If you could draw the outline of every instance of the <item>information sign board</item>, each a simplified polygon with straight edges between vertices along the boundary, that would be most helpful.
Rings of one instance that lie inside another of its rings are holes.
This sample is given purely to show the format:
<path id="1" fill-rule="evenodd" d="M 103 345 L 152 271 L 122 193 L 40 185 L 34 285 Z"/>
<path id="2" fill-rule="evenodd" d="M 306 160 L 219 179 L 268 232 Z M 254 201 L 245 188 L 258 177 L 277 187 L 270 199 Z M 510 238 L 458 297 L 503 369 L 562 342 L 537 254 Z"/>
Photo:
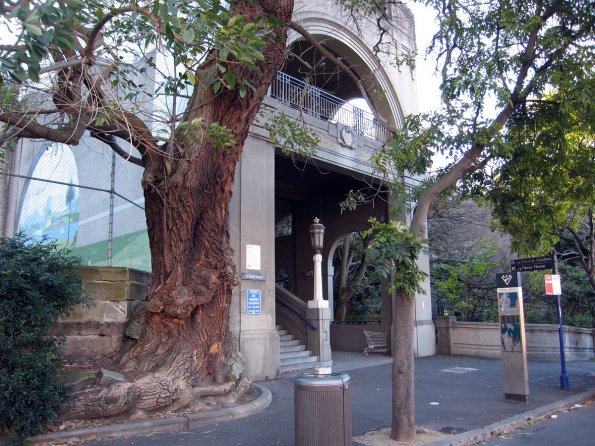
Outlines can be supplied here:
<path id="1" fill-rule="evenodd" d="M 561 288 L 561 282 L 560 275 L 549 274 L 545 276 L 545 291 L 546 295 L 562 295 Z"/>
<path id="2" fill-rule="evenodd" d="M 247 314 L 252 315 L 257 315 L 261 314 L 262 307 L 261 290 L 259 289 L 247 289 Z"/>

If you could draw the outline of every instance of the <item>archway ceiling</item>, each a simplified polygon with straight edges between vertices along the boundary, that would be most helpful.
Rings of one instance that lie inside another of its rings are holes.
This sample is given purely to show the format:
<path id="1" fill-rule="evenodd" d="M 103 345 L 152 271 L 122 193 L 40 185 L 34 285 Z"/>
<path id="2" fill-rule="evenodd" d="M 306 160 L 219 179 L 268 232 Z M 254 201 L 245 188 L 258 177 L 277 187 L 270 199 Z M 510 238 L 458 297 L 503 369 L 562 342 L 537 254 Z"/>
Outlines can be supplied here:
<path id="1" fill-rule="evenodd" d="M 285 202 L 296 203 L 304 203 L 310 201 L 312 196 L 320 191 L 327 193 L 346 194 L 350 190 L 364 187 L 366 183 L 360 179 L 347 175 L 333 171 L 319 162 L 314 165 L 310 163 L 306 164 L 303 160 L 293 160 L 281 155 L 277 155 L 275 162 L 275 194 L 276 200 Z"/>
<path id="2" fill-rule="evenodd" d="M 290 47 L 290 54 L 282 70 L 284 72 L 299 79 L 309 78 L 312 85 L 329 92 L 347 101 L 352 98 L 361 96 L 357 87 L 351 78 L 343 71 L 339 69 L 318 52 L 310 43 L 302 40 L 299 40 L 292 43 Z M 340 59 L 344 56 L 340 55 L 329 45 L 322 42 L 325 47 L 336 57 Z M 313 69 L 311 70 L 302 61 L 306 62 Z"/>

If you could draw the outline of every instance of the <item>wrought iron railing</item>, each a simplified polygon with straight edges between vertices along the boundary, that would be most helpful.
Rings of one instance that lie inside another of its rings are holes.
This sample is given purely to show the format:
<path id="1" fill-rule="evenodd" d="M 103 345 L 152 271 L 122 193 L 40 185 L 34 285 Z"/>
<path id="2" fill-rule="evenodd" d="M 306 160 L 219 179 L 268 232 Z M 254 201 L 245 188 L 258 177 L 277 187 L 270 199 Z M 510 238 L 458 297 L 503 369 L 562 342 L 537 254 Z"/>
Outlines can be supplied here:
<path id="1" fill-rule="evenodd" d="M 319 88 L 312 86 L 301 80 L 279 71 L 270 88 L 270 96 L 283 104 L 319 119 L 351 127 L 353 131 L 367 138 L 383 143 L 391 137 L 391 132 L 386 123 L 367 111 L 357 107 Z"/>

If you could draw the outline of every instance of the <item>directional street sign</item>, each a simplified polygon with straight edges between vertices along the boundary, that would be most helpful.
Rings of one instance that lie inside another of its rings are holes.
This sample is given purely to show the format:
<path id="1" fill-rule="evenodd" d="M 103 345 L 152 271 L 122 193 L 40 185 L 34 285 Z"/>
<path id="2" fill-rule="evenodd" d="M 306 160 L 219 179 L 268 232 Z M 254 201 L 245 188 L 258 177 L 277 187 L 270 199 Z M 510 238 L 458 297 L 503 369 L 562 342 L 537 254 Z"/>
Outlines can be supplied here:
<path id="1" fill-rule="evenodd" d="M 511 260 L 510 263 L 511 267 L 511 271 L 516 272 L 534 271 L 552 269 L 553 265 L 552 256 L 548 255 L 549 256 L 536 257 L 519 259 Z"/>

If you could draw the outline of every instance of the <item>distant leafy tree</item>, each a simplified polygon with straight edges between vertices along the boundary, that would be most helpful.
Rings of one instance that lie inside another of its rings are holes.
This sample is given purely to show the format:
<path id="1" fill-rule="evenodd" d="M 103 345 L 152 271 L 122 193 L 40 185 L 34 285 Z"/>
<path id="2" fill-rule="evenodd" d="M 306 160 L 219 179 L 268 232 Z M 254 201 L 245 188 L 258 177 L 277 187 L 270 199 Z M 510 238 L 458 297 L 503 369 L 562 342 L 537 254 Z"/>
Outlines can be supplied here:
<path id="1" fill-rule="evenodd" d="M 562 259 L 583 269 L 587 279 L 595 291 L 595 103 L 592 96 L 595 86 L 595 80 L 592 72 L 582 80 L 584 89 L 572 88 L 562 81 L 550 86 L 553 90 L 541 100 L 531 101 L 512 116 L 506 151 L 493 160 L 493 169 L 488 173 L 477 174 L 467 185 L 471 194 L 486 199 L 491 205 L 499 227 L 511 235 L 514 249 L 522 254 L 549 254 L 555 249 Z"/>
<path id="2" fill-rule="evenodd" d="M 354 318 L 359 319 L 380 318 L 381 301 L 379 279 L 374 269 L 374 265 L 368 263 L 366 247 L 371 239 L 363 237 L 361 233 L 355 232 L 347 234 L 343 237 L 333 259 L 333 265 L 335 269 L 334 285 L 335 291 L 335 321 L 340 322 Z"/>
<path id="3" fill-rule="evenodd" d="M 497 248 L 491 239 L 485 239 L 466 249 L 467 253 L 460 256 L 458 260 L 451 259 L 450 261 L 432 262 L 431 275 L 432 292 L 437 304 L 438 314 L 448 313 L 464 321 L 497 321 L 497 316 L 495 285 L 495 274 L 501 270 L 501 260 L 497 254 Z"/>
<path id="4" fill-rule="evenodd" d="M 582 268 L 570 265 L 563 261 L 558 265 L 562 283 L 562 295 L 561 301 L 564 324 L 572 326 L 588 328 L 595 327 L 595 292 L 585 278 Z M 557 324 L 557 300 L 555 296 L 545 295 L 544 282 L 544 276 L 542 272 L 523 274 L 523 288 L 527 322 L 532 323 Z"/>

